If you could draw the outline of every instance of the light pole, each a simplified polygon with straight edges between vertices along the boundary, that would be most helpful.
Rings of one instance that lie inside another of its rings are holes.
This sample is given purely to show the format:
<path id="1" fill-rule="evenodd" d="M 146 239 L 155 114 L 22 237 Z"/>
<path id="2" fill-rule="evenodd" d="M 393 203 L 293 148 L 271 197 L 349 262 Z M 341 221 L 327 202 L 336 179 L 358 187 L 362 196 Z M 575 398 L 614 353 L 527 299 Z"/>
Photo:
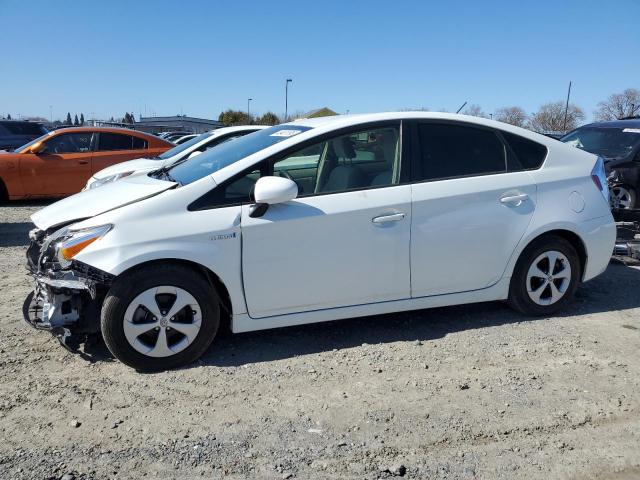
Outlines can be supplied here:
<path id="1" fill-rule="evenodd" d="M 52 123 L 52 105 L 49 105 L 50 115 L 50 123 Z"/>
<path id="2" fill-rule="evenodd" d="M 288 85 L 291 81 L 292 83 L 292 79 L 288 78 L 285 83 L 285 116 L 284 121 L 286 122 L 288 119 Z"/>
<path id="3" fill-rule="evenodd" d="M 564 115 L 563 130 L 566 134 L 566 128 L 568 111 L 570 96 L 572 83 L 570 80 L 569 84 L 565 109 Z"/>
<path id="4" fill-rule="evenodd" d="M 252 98 L 248 98 L 247 101 L 247 115 L 250 120 L 250 101 L 254 100 Z"/>

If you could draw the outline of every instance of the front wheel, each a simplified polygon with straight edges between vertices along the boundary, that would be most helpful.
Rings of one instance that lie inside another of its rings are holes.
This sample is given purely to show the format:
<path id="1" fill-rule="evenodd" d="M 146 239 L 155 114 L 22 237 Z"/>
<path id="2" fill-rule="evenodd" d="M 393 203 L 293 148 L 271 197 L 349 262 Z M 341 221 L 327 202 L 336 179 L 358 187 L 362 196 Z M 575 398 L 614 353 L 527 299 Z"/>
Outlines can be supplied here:
<path id="1" fill-rule="evenodd" d="M 216 335 L 219 325 L 219 305 L 218 298 L 213 288 L 200 273 L 180 265 L 153 265 L 138 269 L 117 279 L 106 296 L 101 315 L 101 326 L 106 345 L 118 360 L 140 371 L 157 371 L 179 367 L 195 361 L 206 351 Z"/>
<path id="2" fill-rule="evenodd" d="M 581 277 L 581 263 L 575 248 L 564 238 L 553 235 L 548 235 L 537 240 L 525 248 L 517 262 L 510 284 L 509 303 L 515 309 L 525 314 L 539 316 L 551 315 L 565 306 L 572 298 L 576 290 Z"/>

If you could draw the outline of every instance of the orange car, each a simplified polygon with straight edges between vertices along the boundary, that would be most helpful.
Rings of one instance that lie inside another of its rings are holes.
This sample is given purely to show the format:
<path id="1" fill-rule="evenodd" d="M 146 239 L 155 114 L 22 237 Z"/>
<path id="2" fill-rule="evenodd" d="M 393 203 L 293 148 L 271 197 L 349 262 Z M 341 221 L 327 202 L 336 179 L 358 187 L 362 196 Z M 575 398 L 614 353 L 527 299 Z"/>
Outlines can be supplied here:
<path id="1" fill-rule="evenodd" d="M 56 130 L 40 137 L 10 153 L 0 153 L 0 200 L 12 200 L 33 198 L 62 197 L 79 192 L 93 173 L 111 165 L 136 158 L 156 156 L 173 147 L 172 143 L 146 133 L 121 128 L 75 127 Z"/>

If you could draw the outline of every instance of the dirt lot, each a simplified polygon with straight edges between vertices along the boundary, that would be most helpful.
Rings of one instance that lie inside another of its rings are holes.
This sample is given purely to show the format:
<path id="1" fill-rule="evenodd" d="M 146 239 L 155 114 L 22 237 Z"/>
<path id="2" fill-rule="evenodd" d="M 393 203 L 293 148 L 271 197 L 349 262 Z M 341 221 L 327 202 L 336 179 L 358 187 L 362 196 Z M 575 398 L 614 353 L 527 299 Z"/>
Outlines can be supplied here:
<path id="1" fill-rule="evenodd" d="M 31 329 L 21 320 L 21 303 L 32 285 L 23 268 L 30 214 L 40 206 L 22 203 L 0 210 L 0 478 L 312 478 L 444 478 L 640 479 L 640 270 L 612 263 L 605 274 L 581 288 L 572 309 L 555 318 L 528 320 L 499 303 L 429 310 L 218 338 L 203 360 L 189 368 L 153 375 L 141 375 L 112 360 L 104 346 L 96 346 L 89 361 L 66 351 L 48 334 Z"/>

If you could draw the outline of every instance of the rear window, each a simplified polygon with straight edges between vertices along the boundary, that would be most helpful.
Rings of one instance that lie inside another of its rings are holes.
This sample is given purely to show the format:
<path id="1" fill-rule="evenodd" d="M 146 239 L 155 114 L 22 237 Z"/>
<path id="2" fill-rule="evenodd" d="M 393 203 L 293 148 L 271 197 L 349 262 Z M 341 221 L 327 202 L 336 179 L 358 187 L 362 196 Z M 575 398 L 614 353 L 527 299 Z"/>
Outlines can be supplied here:
<path id="1" fill-rule="evenodd" d="M 19 135 L 40 136 L 48 132 L 41 124 L 29 122 L 17 122 L 11 121 L 9 122 L 1 122 L 1 124 L 10 134 L 15 135 Z"/>
<path id="2" fill-rule="evenodd" d="M 122 134 L 106 133 L 102 132 L 100 134 L 98 151 L 103 151 L 126 150 L 145 148 L 146 141 L 131 136 Z"/>
<path id="3" fill-rule="evenodd" d="M 502 134 L 514 154 L 508 156 L 508 171 L 528 170 L 540 168 L 547 154 L 547 147 L 520 136 L 503 131 Z"/>

